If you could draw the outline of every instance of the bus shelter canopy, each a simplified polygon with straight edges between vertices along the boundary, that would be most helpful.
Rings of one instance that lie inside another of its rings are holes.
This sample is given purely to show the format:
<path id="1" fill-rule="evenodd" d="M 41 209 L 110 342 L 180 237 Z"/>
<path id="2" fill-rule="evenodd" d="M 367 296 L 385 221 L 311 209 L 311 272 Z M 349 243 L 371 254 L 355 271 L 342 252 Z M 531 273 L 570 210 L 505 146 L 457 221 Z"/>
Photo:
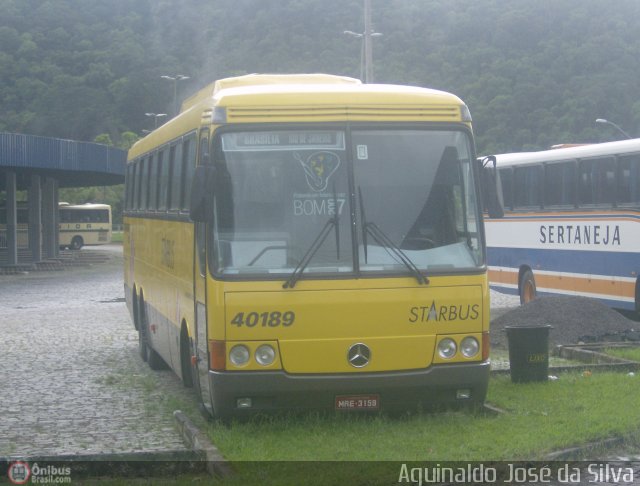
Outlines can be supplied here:
<path id="1" fill-rule="evenodd" d="M 57 179 L 59 187 L 75 187 L 123 184 L 126 161 L 126 151 L 100 144 L 21 134 L 0 133 L 0 190 L 5 187 L 6 171 L 15 172 L 18 190 L 26 189 L 30 183 L 30 175 L 35 175 Z"/>

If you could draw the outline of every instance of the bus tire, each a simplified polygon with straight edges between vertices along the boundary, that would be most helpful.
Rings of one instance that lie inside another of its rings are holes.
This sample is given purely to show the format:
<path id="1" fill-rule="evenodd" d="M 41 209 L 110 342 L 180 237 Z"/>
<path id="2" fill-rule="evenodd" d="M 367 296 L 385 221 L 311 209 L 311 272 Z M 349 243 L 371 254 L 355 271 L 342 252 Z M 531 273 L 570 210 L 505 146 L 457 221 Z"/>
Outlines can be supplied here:
<path id="1" fill-rule="evenodd" d="M 150 368 L 155 371 L 162 370 L 166 370 L 167 366 L 164 361 L 156 351 L 147 344 L 148 348 L 148 358 L 147 362 Z"/>
<path id="2" fill-rule="evenodd" d="M 525 304 L 533 300 L 537 297 L 537 290 L 535 280 L 533 273 L 530 269 L 526 269 L 522 274 L 520 278 L 519 286 L 519 290 L 520 300 L 521 304 Z"/>
<path id="3" fill-rule="evenodd" d="M 142 334 L 144 342 L 144 347 L 146 347 L 147 363 L 152 370 L 162 370 L 168 368 L 162 358 L 153 348 L 150 342 L 149 335 L 149 326 L 144 300 L 141 298 L 139 307 L 140 311 L 140 323 L 139 321 L 140 328 L 139 335 Z"/>
<path id="4" fill-rule="evenodd" d="M 186 325 L 187 324 L 183 323 L 180 335 L 180 350 L 182 382 L 185 388 L 189 388 L 193 387 L 193 380 L 191 360 L 191 347 Z"/>
<path id="5" fill-rule="evenodd" d="M 148 362 L 148 348 L 145 334 L 145 330 L 141 324 L 140 306 L 134 292 L 133 304 L 134 302 L 134 323 L 136 328 L 138 332 L 138 351 L 141 358 L 144 362 Z"/>
<path id="6" fill-rule="evenodd" d="M 72 250 L 79 250 L 84 246 L 84 242 L 82 237 L 77 235 L 75 236 L 74 236 L 69 247 Z"/>

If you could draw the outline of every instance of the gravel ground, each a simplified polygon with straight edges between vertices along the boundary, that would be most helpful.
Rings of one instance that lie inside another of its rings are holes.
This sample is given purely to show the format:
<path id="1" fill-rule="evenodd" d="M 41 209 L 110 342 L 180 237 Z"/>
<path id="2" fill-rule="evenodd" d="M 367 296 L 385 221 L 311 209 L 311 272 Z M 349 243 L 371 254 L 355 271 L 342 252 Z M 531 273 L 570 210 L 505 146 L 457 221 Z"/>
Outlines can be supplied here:
<path id="1" fill-rule="evenodd" d="M 507 349 L 507 339 L 504 330 L 505 326 L 515 326 L 548 325 L 552 326 L 549 336 L 550 345 L 601 342 L 640 341 L 640 322 L 633 321 L 596 300 L 581 297 L 562 296 L 542 297 L 527 304 L 498 313 L 491 323 L 491 343 L 493 347 Z M 494 299 L 492 294 L 492 304 Z"/>

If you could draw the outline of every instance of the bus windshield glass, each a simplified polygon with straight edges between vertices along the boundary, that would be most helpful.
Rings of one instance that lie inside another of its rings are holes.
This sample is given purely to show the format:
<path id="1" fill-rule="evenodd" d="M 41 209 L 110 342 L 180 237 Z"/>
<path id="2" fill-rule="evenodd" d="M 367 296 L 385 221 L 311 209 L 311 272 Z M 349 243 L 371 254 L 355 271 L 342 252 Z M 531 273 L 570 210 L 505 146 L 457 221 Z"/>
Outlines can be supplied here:
<path id="1" fill-rule="evenodd" d="M 325 275 L 332 274 L 350 275 L 357 274 L 413 275 L 412 268 L 428 274 L 475 268 L 483 264 L 479 230 L 479 217 L 473 173 L 470 136 L 466 131 L 386 128 L 342 130 L 329 129 L 228 132 L 221 135 L 216 160 L 219 187 L 215 191 L 215 215 L 212 236 L 212 271 L 219 276 L 244 275 L 255 277 L 273 275 L 286 278 L 293 273 Z"/>

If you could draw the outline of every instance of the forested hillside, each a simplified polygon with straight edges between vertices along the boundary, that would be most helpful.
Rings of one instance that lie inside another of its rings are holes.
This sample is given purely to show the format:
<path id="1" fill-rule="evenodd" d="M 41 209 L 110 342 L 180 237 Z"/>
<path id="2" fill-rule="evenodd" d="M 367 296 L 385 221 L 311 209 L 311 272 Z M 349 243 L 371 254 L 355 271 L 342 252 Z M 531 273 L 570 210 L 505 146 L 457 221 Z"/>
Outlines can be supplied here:
<path id="1" fill-rule="evenodd" d="M 0 130 L 88 140 L 106 132 L 117 143 L 122 132 L 153 129 L 153 120 L 144 113 L 173 113 L 173 84 L 160 76 L 182 74 L 191 78 L 178 84 L 181 99 L 216 78 L 253 72 L 326 72 L 360 77 L 360 40 L 343 34 L 343 30 L 363 31 L 362 0 L 33 0 L 0 0 Z M 473 115 L 480 153 L 542 148 L 557 143 L 603 141 L 621 137 L 610 126 L 594 124 L 598 116 L 614 121 L 633 135 L 640 135 L 640 102 L 637 95 L 640 76 L 640 2 L 633 0 L 606 2 L 599 0 L 475 0 L 373 0 L 373 24 L 383 36 L 374 38 L 374 69 L 376 81 L 433 87 L 454 92 L 466 101 Z"/>

